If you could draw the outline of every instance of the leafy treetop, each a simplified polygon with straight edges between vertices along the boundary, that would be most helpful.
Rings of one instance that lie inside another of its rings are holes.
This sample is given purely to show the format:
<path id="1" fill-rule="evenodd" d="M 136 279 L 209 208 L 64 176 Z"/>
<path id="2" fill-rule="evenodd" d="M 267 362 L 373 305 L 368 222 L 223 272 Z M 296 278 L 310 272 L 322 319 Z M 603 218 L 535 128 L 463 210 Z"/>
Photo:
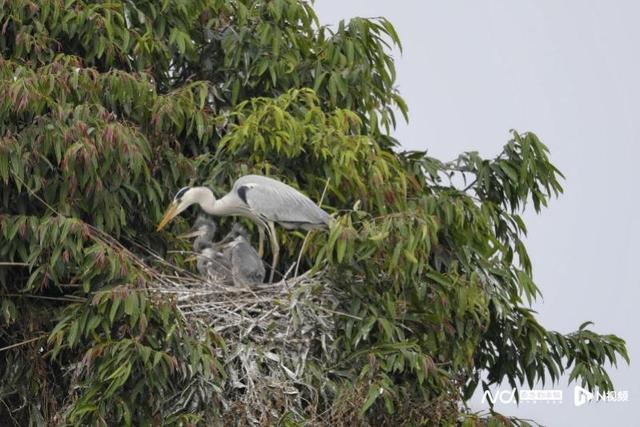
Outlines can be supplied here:
<path id="1" fill-rule="evenodd" d="M 328 235 L 312 236 L 303 263 L 321 272 L 346 294 L 336 318 L 337 365 L 321 367 L 319 372 L 331 385 L 318 404 L 303 409 L 307 419 L 320 423 L 328 412 L 335 424 L 360 423 L 454 424 L 482 422 L 463 407 L 476 387 L 506 381 L 515 386 L 556 379 L 564 372 L 587 387 L 612 388 L 605 366 L 627 356 L 624 341 L 613 335 L 596 335 L 586 323 L 568 335 L 541 327 L 529 305 L 539 294 L 523 239 L 527 230 L 520 213 L 529 202 L 537 212 L 562 191 L 559 171 L 549 162 L 547 149 L 533 133 L 514 132 L 500 154 L 488 160 L 471 151 L 447 163 L 420 152 L 401 152 L 391 134 L 398 112 L 406 118 L 408 108 L 394 87 L 395 71 L 388 45 L 401 43 L 388 20 L 355 18 L 332 29 L 320 25 L 310 2 L 295 0 L 182 0 L 146 1 L 16 0 L 0 2 L 0 131 L 0 402 L 0 418 L 16 425 L 61 423 L 129 424 L 219 422 L 225 409 L 215 403 L 227 381 L 223 359 L 225 344 L 214 332 L 186 322 L 171 302 L 155 299 L 146 290 L 155 274 L 141 260 L 149 248 L 162 253 L 179 245 L 172 234 L 189 226 L 186 218 L 161 236 L 153 231 L 162 209 L 177 188 L 193 182 L 205 183 L 222 195 L 239 174 L 260 173 L 275 176 L 319 200 L 326 187 L 324 205 L 338 220 Z M 296 260 L 304 235 L 284 232 L 282 270 Z M 300 424 L 306 420 L 289 416 L 274 402 L 274 418 Z M 181 254 L 165 254 L 169 261 L 182 264 Z M 466 187 L 455 186 L 456 176 L 465 177 Z"/>

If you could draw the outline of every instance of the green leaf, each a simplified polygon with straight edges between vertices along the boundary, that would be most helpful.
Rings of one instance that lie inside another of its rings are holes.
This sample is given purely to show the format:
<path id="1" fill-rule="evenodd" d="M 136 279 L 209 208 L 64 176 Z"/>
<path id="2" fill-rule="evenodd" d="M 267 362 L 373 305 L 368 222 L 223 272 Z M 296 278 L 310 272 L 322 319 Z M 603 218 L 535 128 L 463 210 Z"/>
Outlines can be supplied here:
<path id="1" fill-rule="evenodd" d="M 381 392 L 382 388 L 376 383 L 373 383 L 369 388 L 366 398 L 361 409 L 361 414 L 363 414 L 374 404 L 378 397 L 382 394 Z"/>

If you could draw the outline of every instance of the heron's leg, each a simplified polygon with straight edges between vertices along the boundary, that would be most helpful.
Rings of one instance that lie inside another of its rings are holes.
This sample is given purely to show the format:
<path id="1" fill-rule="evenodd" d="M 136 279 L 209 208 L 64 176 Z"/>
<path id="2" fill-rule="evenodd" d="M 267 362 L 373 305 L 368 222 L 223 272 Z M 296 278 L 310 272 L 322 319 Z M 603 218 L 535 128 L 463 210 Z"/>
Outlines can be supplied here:
<path id="1" fill-rule="evenodd" d="M 310 229 L 306 234 L 304 239 L 296 262 L 294 274 L 294 278 L 298 276 L 299 264 L 300 266 L 302 256 L 304 252 L 306 245 L 307 242 L 312 232 Z"/>
<path id="2" fill-rule="evenodd" d="M 275 230 L 274 223 L 269 221 L 269 232 L 271 240 L 271 246 L 273 257 L 272 262 L 272 266 L 270 276 L 269 283 L 273 283 L 273 280 L 275 271 L 279 256 L 279 245 L 277 240 L 277 236 Z"/>
<path id="3" fill-rule="evenodd" d="M 260 226 L 258 226 L 259 236 L 259 243 L 258 254 L 260 258 L 262 258 L 264 254 L 264 242 L 265 232 L 264 227 Z"/>

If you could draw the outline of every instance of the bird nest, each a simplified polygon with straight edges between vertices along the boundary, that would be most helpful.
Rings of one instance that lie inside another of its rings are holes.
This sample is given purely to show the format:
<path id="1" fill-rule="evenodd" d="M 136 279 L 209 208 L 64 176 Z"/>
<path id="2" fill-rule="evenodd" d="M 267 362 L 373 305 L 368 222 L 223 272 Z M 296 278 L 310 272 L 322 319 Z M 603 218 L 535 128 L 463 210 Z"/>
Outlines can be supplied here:
<path id="1" fill-rule="evenodd" d="M 318 412 L 318 403 L 331 387 L 326 376 L 329 366 L 334 365 L 338 355 L 334 348 L 336 315 L 348 315 L 339 311 L 340 292 L 319 273 L 313 274 L 308 272 L 299 276 L 252 288 L 236 287 L 228 283 L 208 280 L 189 275 L 171 276 L 163 275 L 163 279 L 157 282 L 152 291 L 172 298 L 186 319 L 195 320 L 215 330 L 223 339 L 226 347 L 219 355 L 224 362 L 227 379 L 220 397 L 225 418 L 225 425 L 258 425 L 273 424 L 285 414 L 301 419 L 308 419 Z"/>

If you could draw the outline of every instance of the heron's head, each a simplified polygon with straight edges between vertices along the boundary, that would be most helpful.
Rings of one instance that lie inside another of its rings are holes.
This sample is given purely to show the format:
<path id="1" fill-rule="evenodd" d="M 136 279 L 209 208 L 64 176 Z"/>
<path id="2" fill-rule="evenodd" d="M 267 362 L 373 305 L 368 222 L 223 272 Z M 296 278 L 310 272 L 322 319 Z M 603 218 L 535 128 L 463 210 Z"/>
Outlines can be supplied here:
<path id="1" fill-rule="evenodd" d="M 248 241 L 249 239 L 249 235 L 247 229 L 241 224 L 236 222 L 232 227 L 232 228 L 229 234 L 234 240 L 240 237 Z"/>
<path id="2" fill-rule="evenodd" d="M 193 225 L 193 229 L 198 231 L 202 234 L 206 234 L 208 233 L 213 235 L 217 229 L 216 223 L 212 220 L 202 215 L 199 215 Z"/>
<path id="3" fill-rule="evenodd" d="M 160 231 L 162 229 L 174 218 L 193 204 L 198 202 L 199 187 L 182 187 L 176 194 L 173 200 L 165 212 L 157 227 L 156 231 Z"/>
<path id="4" fill-rule="evenodd" d="M 196 237 L 201 237 L 207 240 L 212 240 L 215 233 L 217 229 L 216 223 L 212 220 L 201 215 L 200 214 L 194 223 L 192 228 L 188 233 L 182 234 L 176 237 L 184 239 Z"/>

